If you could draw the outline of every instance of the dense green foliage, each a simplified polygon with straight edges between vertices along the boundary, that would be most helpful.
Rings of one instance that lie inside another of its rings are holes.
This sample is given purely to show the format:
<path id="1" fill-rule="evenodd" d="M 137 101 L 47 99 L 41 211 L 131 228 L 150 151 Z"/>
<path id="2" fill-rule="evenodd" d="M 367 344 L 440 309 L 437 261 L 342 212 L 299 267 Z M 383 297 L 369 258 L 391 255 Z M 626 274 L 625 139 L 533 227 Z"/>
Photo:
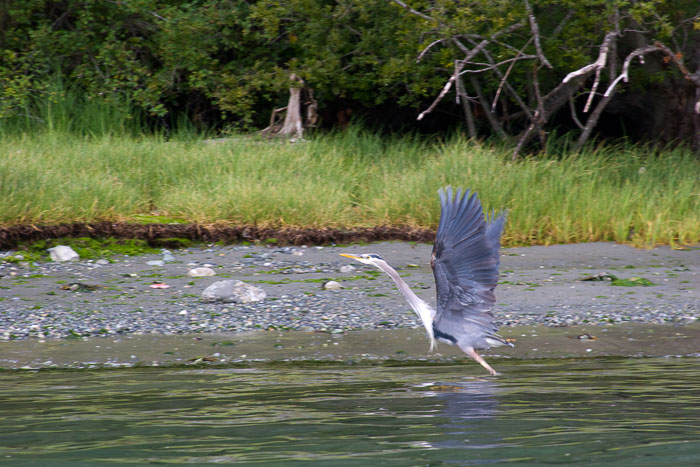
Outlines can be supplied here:
<path id="1" fill-rule="evenodd" d="M 427 69 L 407 70 L 405 64 L 415 60 L 415 46 L 404 38 L 410 25 L 396 21 L 397 7 L 384 1 L 334 3 L 321 1 L 259 2 L 252 5 L 242 0 L 181 2 L 150 0 L 124 2 L 74 1 L 55 2 L 43 0 L 18 1 L 4 0 L 0 15 L 2 49 L 0 56 L 0 116 L 25 115 L 35 117 L 32 105 L 36 99 L 53 99 L 50 74 L 62 74 L 68 82 L 77 85 L 92 99 L 102 99 L 108 102 L 132 102 L 152 116 L 162 117 L 171 112 L 187 112 L 194 121 L 208 122 L 227 116 L 240 125 L 265 122 L 271 108 L 285 102 L 289 72 L 295 71 L 310 82 L 320 99 L 329 101 L 343 96 L 370 106 L 392 97 L 408 104 L 412 96 L 405 96 L 404 82 L 414 87 L 411 92 L 421 97 L 434 88 Z"/>
<path id="2" fill-rule="evenodd" d="M 176 115 L 185 114 L 199 126 L 225 123 L 238 127 L 264 126 L 272 108 L 284 105 L 291 71 L 305 79 L 323 108 L 344 105 L 371 109 L 388 103 L 393 108 L 423 109 L 437 94 L 452 71 L 456 48 L 448 40 L 436 45 L 417 63 L 417 55 L 435 40 L 459 33 L 485 38 L 517 21 L 528 21 L 522 0 L 412 1 L 411 6 L 432 16 L 433 22 L 414 15 L 389 0 L 189 0 L 61 0 L 0 0 L 0 117 L 24 118 L 28 121 L 45 122 L 40 108 L 56 98 L 55 77 L 61 77 L 85 99 L 140 110 L 143 117 L 171 126 Z M 697 0 L 650 0 L 630 2 L 621 0 L 531 1 L 540 25 L 543 50 L 554 66 L 541 77 L 543 84 L 559 83 L 565 74 L 595 59 L 602 37 L 611 29 L 613 12 L 622 12 L 626 22 L 621 26 L 644 30 L 648 40 L 668 40 L 681 50 L 687 45 L 693 22 L 684 21 L 698 12 Z M 524 29 L 508 34 L 493 55 L 495 60 L 512 55 L 513 46 L 531 54 L 534 47 Z M 529 65 L 514 67 L 510 75 L 515 87 L 528 94 L 531 81 Z M 485 90 L 493 94 L 500 82 L 496 75 L 484 79 Z M 560 32 L 555 31 L 563 18 L 568 18 Z M 685 34 L 685 42 L 676 40 L 676 36 Z M 635 80 L 634 85 L 643 85 L 645 81 Z"/>
<path id="3" fill-rule="evenodd" d="M 286 227 L 358 227 L 380 225 L 402 225 L 435 228 L 439 218 L 436 188 L 449 184 L 477 190 L 486 208 L 510 210 L 504 240 L 506 245 L 578 242 L 608 240 L 644 245 L 700 242 L 700 162 L 688 151 L 678 149 L 661 154 L 656 150 L 627 146 L 589 148 L 576 155 L 562 156 L 568 152 L 565 146 L 549 148 L 554 155 L 510 162 L 508 149 L 456 139 L 438 143 L 410 137 L 388 139 L 350 127 L 346 132 L 316 137 L 307 142 L 293 144 L 241 136 L 213 145 L 190 139 L 116 136 L 84 137 L 58 131 L 0 137 L 0 203 L 0 225 L 55 224 L 63 222 L 128 221 L 174 219 L 189 222 Z"/>

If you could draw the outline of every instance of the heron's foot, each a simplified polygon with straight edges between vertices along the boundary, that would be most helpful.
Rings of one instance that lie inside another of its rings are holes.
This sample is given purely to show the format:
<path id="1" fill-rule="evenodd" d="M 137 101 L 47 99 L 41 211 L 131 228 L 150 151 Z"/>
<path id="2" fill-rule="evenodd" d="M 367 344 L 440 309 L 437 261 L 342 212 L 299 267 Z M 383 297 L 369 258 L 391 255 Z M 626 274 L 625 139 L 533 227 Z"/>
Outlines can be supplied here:
<path id="1" fill-rule="evenodd" d="M 492 376 L 497 376 L 500 374 L 490 366 L 473 348 L 467 348 L 465 351 L 469 357 L 473 359 L 483 366 Z"/>

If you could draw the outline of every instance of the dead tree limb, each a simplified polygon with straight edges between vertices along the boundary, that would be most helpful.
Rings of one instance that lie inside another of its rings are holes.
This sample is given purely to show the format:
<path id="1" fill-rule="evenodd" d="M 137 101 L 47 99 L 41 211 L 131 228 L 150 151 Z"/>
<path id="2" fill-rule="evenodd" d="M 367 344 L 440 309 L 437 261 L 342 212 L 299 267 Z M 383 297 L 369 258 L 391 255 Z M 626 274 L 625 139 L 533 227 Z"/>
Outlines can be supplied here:
<path id="1" fill-rule="evenodd" d="M 397 0 L 393 0 L 393 2 L 400 6 L 412 14 L 413 14 L 426 20 L 431 21 L 435 21 L 433 18 L 410 7 L 405 3 L 403 1 Z"/>
<path id="2" fill-rule="evenodd" d="M 560 70 L 547 71 L 554 68 L 545 55 L 544 47 L 555 37 L 563 33 L 564 27 L 579 9 L 557 10 L 563 15 L 557 25 L 542 32 L 533 8 L 533 0 L 523 0 L 520 20 L 487 36 L 470 31 L 456 32 L 454 27 L 440 10 L 417 11 L 406 4 L 406 0 L 391 0 L 409 13 L 430 22 L 430 34 L 436 34 L 416 57 L 419 62 L 439 46 L 453 46 L 454 59 L 453 67 L 442 88 L 429 106 L 417 116 L 421 121 L 438 106 L 454 87 L 457 105 L 461 105 L 469 135 L 475 136 L 479 121 L 472 103 L 479 102 L 493 133 L 504 139 L 513 138 L 514 148 L 513 159 L 517 158 L 534 137 L 539 136 L 539 145 L 546 146 L 546 126 L 550 117 L 568 104 L 572 119 L 581 131 L 575 148 L 580 149 L 588 140 L 620 82 L 628 80 L 629 68 L 635 57 L 642 61 L 647 53 L 663 53 L 665 63 L 674 63 L 684 77 L 694 83 L 697 90 L 692 102 L 695 115 L 700 116 L 700 69 L 691 74 L 683 62 L 683 56 L 661 43 L 635 50 L 627 56 L 623 64 L 617 54 L 617 44 L 625 31 L 619 26 L 622 20 L 628 21 L 643 29 L 624 8 L 622 16 L 617 8 L 608 19 L 611 27 L 599 40 L 598 53 L 591 63 L 569 73 L 552 88 L 542 88 Z M 530 83 L 527 98 L 513 82 L 513 76 L 523 77 L 522 66 L 523 61 L 533 61 Z M 492 95 L 491 87 L 482 86 L 485 81 L 479 74 L 499 79 Z M 574 96 L 586 95 L 582 113 L 577 113 Z M 515 136 L 508 136 L 510 131 L 520 132 Z M 515 32 L 528 25 L 530 30 Z M 462 78 L 466 75 L 470 76 L 469 82 Z M 654 32 L 644 30 L 645 35 Z M 700 148 L 700 135 L 697 139 Z"/>
<path id="3" fill-rule="evenodd" d="M 456 75 L 456 86 L 457 102 L 461 103 L 467 126 L 468 133 L 470 138 L 475 139 L 477 138 L 476 124 L 475 123 L 469 96 L 466 94 L 461 76 Z"/>
<path id="4" fill-rule="evenodd" d="M 530 4 L 528 0 L 524 0 L 526 8 L 529 24 L 530 22 L 531 31 L 533 36 L 537 57 L 542 65 L 546 66 L 547 68 L 552 69 L 552 66 L 545 56 L 541 47 L 540 38 L 539 27 Z"/>
<path id="5" fill-rule="evenodd" d="M 425 54 L 434 46 L 446 40 L 444 39 L 439 39 L 434 41 L 424 48 L 419 55 L 416 60 L 417 63 L 421 61 Z"/>
<path id="6" fill-rule="evenodd" d="M 633 59 L 639 56 L 640 63 L 644 63 L 644 55 L 653 52 L 662 52 L 677 66 L 682 75 L 696 86 L 700 88 L 700 72 L 691 74 L 683 62 L 681 53 L 674 53 L 670 48 L 657 41 L 653 45 L 636 49 L 627 55 L 623 64 L 622 72 L 609 86 L 604 95 L 607 96 L 613 93 L 615 88 L 620 81 L 629 82 L 629 68 Z"/>
<path id="7" fill-rule="evenodd" d="M 504 130 L 495 113 L 491 111 L 489 104 L 482 92 L 480 84 L 476 77 L 472 76 L 470 79 L 472 86 L 477 94 L 478 99 L 492 128 L 502 140 L 507 140 L 508 136 Z"/>
<path id="8" fill-rule="evenodd" d="M 499 68 L 494 68 L 493 70 L 497 77 L 504 83 L 504 87 L 510 96 L 518 105 L 521 109 L 522 113 L 529 119 L 532 119 L 532 112 L 515 89 L 513 88 L 507 80 L 507 76 L 502 73 Z M 485 49 L 482 53 L 490 64 L 495 62 L 489 51 Z"/>
<path id="9" fill-rule="evenodd" d="M 517 160 L 522 149 L 536 133 L 539 138 L 541 146 L 544 147 L 546 143 L 546 135 L 544 127 L 548 116 L 544 104 L 544 100 L 541 94 L 538 76 L 538 67 L 534 66 L 532 73 L 533 94 L 535 95 L 536 109 L 531 119 L 531 122 L 526 131 L 521 134 L 512 156 L 513 161 Z"/>
<path id="10" fill-rule="evenodd" d="M 430 106 L 425 110 L 418 115 L 417 119 L 418 121 L 422 120 L 425 116 L 434 110 L 434 109 L 444 97 L 450 90 L 458 75 L 456 71 L 448 80 L 441 91 L 438 96 Z"/>
<path id="11" fill-rule="evenodd" d="M 494 111 L 496 107 L 499 97 L 503 88 L 507 81 L 508 77 L 512 71 L 516 62 L 514 59 L 511 63 L 503 76 L 499 76 L 500 79 L 499 84 L 492 103 L 491 110 Z M 517 53 L 516 57 L 522 54 L 523 50 L 529 45 L 532 40 L 529 40 Z"/>
<path id="12" fill-rule="evenodd" d="M 607 106 L 612 97 L 612 95 L 606 92 L 590 114 L 587 119 L 584 127 L 574 147 L 574 152 L 579 152 L 588 140 L 593 130 L 597 125 L 600 117 L 603 111 Z M 609 68 L 610 79 L 614 81 L 618 72 L 616 63 L 616 59 L 612 59 L 617 55 L 617 42 L 612 40 L 609 46 L 611 50 L 610 56 L 611 58 Z M 594 90 L 592 90 L 589 96 L 589 103 L 592 98 Z M 599 81 L 599 72 L 596 76 L 596 81 Z M 583 112 L 587 112 L 585 108 Z"/>
<path id="13" fill-rule="evenodd" d="M 585 106 L 583 112 L 587 113 L 600 82 L 600 77 L 601 71 L 606 65 L 610 48 L 610 44 L 617 35 L 617 31 L 612 31 L 607 33 L 600 47 L 598 58 L 594 63 L 587 65 L 575 71 L 571 72 L 563 79 L 562 83 L 567 83 L 574 78 L 584 76 L 594 71 L 595 71 L 595 79 Z"/>
<path id="14" fill-rule="evenodd" d="M 518 22 L 493 34 L 490 38 L 483 40 L 471 49 L 466 48 L 463 44 L 455 38 L 452 39 L 452 42 L 465 53 L 465 58 L 456 61 L 455 66 L 459 68 L 446 82 L 442 90 L 432 104 L 424 111 L 418 115 L 417 120 L 421 120 L 434 109 L 450 90 L 455 82 L 456 77 L 462 70 L 465 65 L 475 56 L 479 53 L 491 42 L 500 36 L 514 31 L 522 27 L 522 23 Z M 400 4 L 399 0 L 393 0 Z"/>
<path id="15" fill-rule="evenodd" d="M 579 129 L 583 130 L 584 129 L 584 125 L 579 120 L 577 115 L 574 100 L 572 95 L 569 99 L 570 114 L 571 114 L 572 119 Z"/>
<path id="16" fill-rule="evenodd" d="M 603 41 L 599 50 L 599 54 L 596 61 L 570 73 L 562 80 L 563 83 L 567 83 L 576 77 L 584 76 L 597 69 L 604 67 L 607 59 L 607 55 L 609 48 L 609 44 L 614 38 L 617 33 L 613 31 L 607 33 Z"/>
<path id="17" fill-rule="evenodd" d="M 468 69 L 461 72 L 460 74 L 475 73 L 482 73 L 486 71 L 492 71 L 492 70 L 508 63 L 512 65 L 515 61 L 536 59 L 539 57 L 536 55 L 522 55 L 511 58 L 503 60 L 500 62 L 493 64 L 477 63 L 471 62 L 475 65 L 481 65 L 485 68 L 475 69 Z"/>
<path id="18" fill-rule="evenodd" d="M 540 89 L 538 74 L 538 66 L 534 66 L 532 74 L 533 86 L 536 102 L 537 109 L 534 118 L 538 135 L 540 139 L 541 146 L 544 147 L 546 143 L 546 134 L 544 128 L 544 124 L 546 123 L 547 117 Z"/>

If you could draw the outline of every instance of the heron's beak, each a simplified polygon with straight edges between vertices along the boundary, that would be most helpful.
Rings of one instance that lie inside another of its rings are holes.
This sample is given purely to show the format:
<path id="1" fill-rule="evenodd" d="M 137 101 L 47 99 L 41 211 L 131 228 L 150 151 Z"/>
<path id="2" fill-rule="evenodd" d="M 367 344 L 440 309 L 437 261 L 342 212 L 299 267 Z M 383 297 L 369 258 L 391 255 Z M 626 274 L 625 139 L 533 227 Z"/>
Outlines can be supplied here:
<path id="1" fill-rule="evenodd" d="M 338 255 L 342 256 L 357 260 L 361 258 L 360 257 L 355 255 L 349 254 L 340 254 Z"/>

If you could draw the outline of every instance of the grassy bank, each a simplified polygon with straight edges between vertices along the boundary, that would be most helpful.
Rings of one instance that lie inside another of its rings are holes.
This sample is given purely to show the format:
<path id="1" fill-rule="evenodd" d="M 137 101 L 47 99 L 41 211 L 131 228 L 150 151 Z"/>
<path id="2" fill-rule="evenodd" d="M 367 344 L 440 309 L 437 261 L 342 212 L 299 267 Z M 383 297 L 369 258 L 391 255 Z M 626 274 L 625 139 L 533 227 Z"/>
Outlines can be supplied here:
<path id="1" fill-rule="evenodd" d="M 435 227 L 440 216 L 436 188 L 449 184 L 476 189 L 487 209 L 509 209 L 505 244 L 538 244 L 611 240 L 639 245 L 697 243 L 700 239 L 700 162 L 690 152 L 675 150 L 661 154 L 638 147 L 604 147 L 574 156 L 533 158 L 512 164 L 507 150 L 456 139 L 438 144 L 407 137 L 386 139 L 353 128 L 345 133 L 318 137 L 307 142 L 294 144 L 241 137 L 218 144 L 206 144 L 188 137 L 167 141 L 157 137 L 112 136 L 75 136 L 67 132 L 46 130 L 25 134 L 14 132 L 0 133 L 0 226 L 105 220 L 139 222 L 161 218 L 203 223 L 253 224 L 280 227 L 356 227 L 390 224 Z"/>

